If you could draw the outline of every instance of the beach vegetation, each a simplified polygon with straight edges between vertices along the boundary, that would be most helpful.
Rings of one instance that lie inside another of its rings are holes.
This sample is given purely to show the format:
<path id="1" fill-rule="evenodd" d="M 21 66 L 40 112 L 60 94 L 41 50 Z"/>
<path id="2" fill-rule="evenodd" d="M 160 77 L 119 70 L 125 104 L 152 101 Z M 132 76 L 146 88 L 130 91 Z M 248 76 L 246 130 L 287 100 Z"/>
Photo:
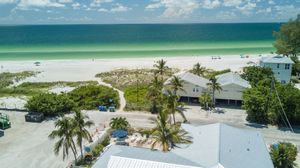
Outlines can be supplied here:
<path id="1" fill-rule="evenodd" d="M 116 118 L 112 118 L 109 124 L 112 129 L 120 129 L 127 130 L 130 126 L 130 125 L 126 118 L 124 117 L 114 117 Z"/>
<path id="2" fill-rule="evenodd" d="M 162 81 L 164 81 L 164 76 L 166 72 L 167 72 L 169 68 L 166 64 L 167 64 L 167 61 L 166 61 L 162 59 L 157 61 L 156 61 L 154 65 L 153 66 L 155 69 L 155 73 L 160 75 Z"/>
<path id="3" fill-rule="evenodd" d="M 158 118 L 152 119 L 151 119 L 154 124 L 156 125 L 153 129 L 151 135 L 153 139 L 154 139 L 152 145 L 151 143 L 151 148 L 153 149 L 158 145 L 161 147 L 162 151 L 167 152 L 176 147 L 177 147 L 177 144 L 188 144 L 192 143 L 192 139 L 185 130 L 182 129 L 180 125 L 176 124 L 170 124 L 168 121 L 168 114 L 164 112 L 160 112 L 157 117 Z"/>
<path id="4" fill-rule="evenodd" d="M 126 101 L 126 105 L 124 110 L 129 111 L 136 111 L 134 110 L 141 111 L 150 111 L 150 101 L 147 97 L 148 93 L 148 86 L 146 85 L 130 85 L 132 86 L 127 86 L 124 91 L 124 96 Z"/>
<path id="5" fill-rule="evenodd" d="M 279 32 L 274 32 L 274 35 L 276 39 L 274 46 L 277 50 L 276 52 L 279 54 L 282 54 L 286 56 L 296 56 L 300 54 L 300 40 L 299 42 L 300 36 L 300 13 L 295 19 L 291 19 L 290 21 L 286 23 L 281 25 Z"/>
<path id="6" fill-rule="evenodd" d="M 81 86 L 68 93 L 68 97 L 76 103 L 79 109 L 90 110 L 96 109 L 99 106 L 115 106 L 117 109 L 119 106 L 119 95 L 117 91 L 116 91 L 112 88 L 106 86 L 98 85 L 84 85 L 86 86 Z"/>
<path id="7" fill-rule="evenodd" d="M 162 92 L 163 88 L 163 82 L 159 79 L 157 75 L 154 75 L 152 80 L 149 85 L 146 99 L 148 99 L 149 100 L 151 105 L 150 110 L 151 113 L 157 113 L 161 110 L 162 106 L 163 96 Z"/>
<path id="8" fill-rule="evenodd" d="M 246 111 L 248 115 L 247 116 L 247 120 L 251 122 L 261 123 L 266 124 L 270 124 L 288 127 L 287 123 L 286 118 L 288 119 L 290 123 L 296 125 L 300 123 L 300 89 L 295 88 L 293 84 L 289 84 L 283 85 L 276 81 L 273 81 L 269 79 L 265 79 L 260 81 L 253 87 L 244 91 L 243 96 L 243 107 Z"/>
<path id="9" fill-rule="evenodd" d="M 271 80 L 273 77 L 273 72 L 271 68 L 267 67 L 249 66 L 243 68 L 243 73 L 241 75 L 242 78 L 250 82 L 251 86 L 256 86 L 259 82 L 260 81 L 267 79 Z"/>
<path id="10" fill-rule="evenodd" d="M 45 114 L 43 115 L 50 116 L 62 115 L 68 113 L 69 113 L 77 107 L 75 102 L 69 98 L 70 97 L 66 94 L 61 94 L 59 95 L 51 93 L 43 93 L 35 96 L 34 96 L 28 100 L 25 106 L 26 109 L 31 112 L 40 112 Z"/>
<path id="11" fill-rule="evenodd" d="M 26 71 L 24 71 L 22 72 L 13 73 L 7 72 L 0 73 L 0 88 L 4 88 L 9 86 L 16 82 L 18 82 L 29 77 L 35 76 L 35 75 L 39 73 L 40 72 Z"/>
<path id="12" fill-rule="evenodd" d="M 290 143 L 284 142 L 279 142 L 281 143 L 271 145 L 270 148 L 270 154 L 273 164 L 275 168 L 296 168 L 297 166 L 296 162 L 297 154 L 297 147 L 294 145 Z"/>
<path id="13" fill-rule="evenodd" d="M 180 91 L 185 92 L 184 87 L 184 81 L 179 77 L 174 75 L 173 77 L 172 75 L 172 77 L 169 84 L 168 85 L 173 92 L 173 93 L 176 97 L 178 91 Z"/>

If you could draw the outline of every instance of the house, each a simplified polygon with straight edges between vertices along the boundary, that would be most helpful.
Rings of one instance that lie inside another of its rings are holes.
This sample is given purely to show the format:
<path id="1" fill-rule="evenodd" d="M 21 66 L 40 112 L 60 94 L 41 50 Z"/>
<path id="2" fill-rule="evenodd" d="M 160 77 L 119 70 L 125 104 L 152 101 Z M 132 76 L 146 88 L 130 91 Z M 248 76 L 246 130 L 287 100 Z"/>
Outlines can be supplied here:
<path id="1" fill-rule="evenodd" d="M 101 155 L 99 159 L 93 167 L 94 168 L 146 168 L 151 167 L 160 168 L 274 168 L 266 146 L 261 134 L 257 131 L 236 128 L 220 123 L 200 126 L 194 126 L 186 124 L 182 124 L 182 128 L 186 130 L 191 135 L 193 143 L 189 145 L 179 145 L 179 147 L 165 153 L 160 151 L 153 151 L 149 149 L 126 146 L 118 146 L 114 145 L 110 147 Z"/>
<path id="2" fill-rule="evenodd" d="M 216 76 L 217 80 L 217 82 L 221 84 L 222 90 L 223 91 L 218 92 L 217 90 L 215 93 L 216 102 L 219 103 L 233 104 L 237 105 L 241 104 L 242 98 L 242 92 L 247 89 L 251 87 L 249 83 L 245 80 L 240 77 L 237 73 L 230 72 L 220 75 Z M 204 92 L 208 92 L 211 93 L 211 90 L 206 86 L 209 82 L 209 80 L 199 76 L 193 74 L 189 72 L 183 72 L 175 75 L 185 82 L 183 82 L 183 85 L 184 91 L 178 91 L 176 95 L 180 96 L 180 101 L 190 102 L 194 102 L 195 103 L 199 102 L 199 98 Z M 171 78 L 164 83 L 165 89 L 167 89 L 169 84 L 170 84 Z"/>
<path id="3" fill-rule="evenodd" d="M 230 72 L 216 76 L 217 80 L 217 81 L 220 85 L 222 89 L 221 91 L 216 91 L 215 94 L 215 98 L 217 103 L 241 105 L 243 92 L 247 89 L 250 88 L 251 88 L 251 86 L 248 81 L 245 80 L 241 78 L 239 74 L 231 72 Z"/>
<path id="4" fill-rule="evenodd" d="M 198 102 L 198 99 L 201 94 L 208 91 L 207 88 L 207 83 L 210 82 L 206 79 L 198 76 L 189 72 L 182 72 L 175 75 L 185 82 L 183 84 L 184 91 L 179 91 L 176 93 L 179 97 L 180 96 L 181 101 L 194 102 Z M 168 88 L 169 83 L 170 85 L 171 78 L 169 78 L 164 84 L 165 88 Z"/>
<path id="5" fill-rule="evenodd" d="M 292 65 L 295 63 L 288 57 L 286 57 L 278 55 L 276 56 L 270 56 L 261 58 L 260 62 L 259 60 L 259 65 L 262 67 L 267 67 L 271 68 L 273 72 L 276 79 L 280 82 L 284 84 L 287 83 L 289 83 L 291 79 L 292 67 Z"/>

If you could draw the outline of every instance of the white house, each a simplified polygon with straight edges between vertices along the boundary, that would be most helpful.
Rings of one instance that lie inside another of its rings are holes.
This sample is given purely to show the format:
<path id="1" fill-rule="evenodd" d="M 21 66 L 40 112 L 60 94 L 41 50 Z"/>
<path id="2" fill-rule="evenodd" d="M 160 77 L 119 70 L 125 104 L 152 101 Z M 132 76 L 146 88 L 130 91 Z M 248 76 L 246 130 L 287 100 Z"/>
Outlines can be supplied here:
<path id="1" fill-rule="evenodd" d="M 176 148 L 168 152 L 154 151 L 149 149 L 127 146 L 120 146 L 114 145 L 109 148 L 101 155 L 99 159 L 93 167 L 94 168 L 164 168 L 274 168 L 265 143 L 260 132 L 232 127 L 221 123 L 199 126 L 194 126 L 186 124 L 182 124 L 182 128 L 187 131 L 192 138 L 193 143 L 188 145 L 179 145 L 180 148 Z"/>
<path id="2" fill-rule="evenodd" d="M 251 87 L 249 83 L 245 80 L 241 78 L 238 74 L 231 72 L 216 76 L 218 84 L 219 82 L 222 88 L 222 91 L 218 92 L 219 91 L 215 91 L 215 97 L 217 103 L 236 104 L 234 105 L 241 104 L 242 98 L 242 92 L 247 89 Z M 191 102 L 195 102 L 196 104 L 199 100 L 199 97 L 205 92 L 211 93 L 211 92 L 207 86 L 209 82 L 209 80 L 202 77 L 200 77 L 189 72 L 183 72 L 175 75 L 185 82 L 184 83 L 183 85 L 184 91 L 178 91 L 177 94 L 180 98 L 181 101 Z M 168 88 L 169 83 L 170 85 L 171 78 L 164 83 L 166 89 L 167 88 Z"/>
<path id="3" fill-rule="evenodd" d="M 246 89 L 251 87 L 251 86 L 248 81 L 245 80 L 241 78 L 239 74 L 231 72 L 230 72 L 216 76 L 217 80 L 217 81 L 220 85 L 222 89 L 221 91 L 215 91 L 215 98 L 217 102 L 222 103 L 233 104 L 233 103 L 237 105 L 237 104 L 241 104 L 242 97 L 243 93 Z"/>
<path id="4" fill-rule="evenodd" d="M 185 82 L 183 84 L 184 91 L 178 91 L 177 94 L 181 99 L 182 101 L 193 102 L 198 102 L 198 99 L 200 95 L 204 92 L 207 92 L 207 83 L 210 82 L 206 79 L 193 74 L 188 72 L 182 72 L 184 73 L 179 73 L 175 75 Z M 171 78 L 169 78 L 164 84 L 164 85 L 167 89 L 169 84 L 170 84 Z"/>
<path id="5" fill-rule="evenodd" d="M 260 62 L 259 60 L 259 65 L 262 67 L 267 67 L 271 68 L 273 72 L 276 79 L 280 82 L 284 84 L 285 83 L 289 83 L 291 78 L 292 69 L 292 65 L 295 63 L 288 57 L 286 57 L 278 55 L 276 56 L 270 56 L 261 58 Z"/>

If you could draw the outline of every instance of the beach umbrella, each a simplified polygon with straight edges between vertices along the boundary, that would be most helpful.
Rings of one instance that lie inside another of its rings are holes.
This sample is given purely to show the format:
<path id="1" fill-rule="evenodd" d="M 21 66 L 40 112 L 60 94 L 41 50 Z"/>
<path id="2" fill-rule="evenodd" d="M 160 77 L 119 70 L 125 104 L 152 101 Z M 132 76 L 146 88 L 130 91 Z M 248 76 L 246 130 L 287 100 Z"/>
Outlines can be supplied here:
<path id="1" fill-rule="evenodd" d="M 38 66 L 42 63 L 41 62 L 37 62 L 39 61 L 33 63 L 37 66 Z"/>
<path id="2" fill-rule="evenodd" d="M 112 137 L 117 138 L 123 138 L 127 137 L 128 133 L 128 132 L 124 130 L 119 129 L 112 132 Z"/>

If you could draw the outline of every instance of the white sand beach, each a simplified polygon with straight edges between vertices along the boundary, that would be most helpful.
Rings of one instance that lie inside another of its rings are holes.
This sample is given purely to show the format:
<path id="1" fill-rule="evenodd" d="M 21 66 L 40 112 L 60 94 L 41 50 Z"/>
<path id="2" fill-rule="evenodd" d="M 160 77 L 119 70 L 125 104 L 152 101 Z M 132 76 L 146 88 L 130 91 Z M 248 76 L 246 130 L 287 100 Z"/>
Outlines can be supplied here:
<path id="1" fill-rule="evenodd" d="M 36 77 L 28 78 L 27 81 L 36 82 L 45 81 L 78 81 L 93 80 L 95 75 L 100 72 L 104 72 L 120 68 L 128 68 L 132 69 L 139 68 L 150 68 L 153 66 L 154 62 L 162 58 L 166 60 L 169 67 L 175 68 L 179 68 L 180 70 L 191 69 L 193 65 L 198 62 L 202 65 L 208 68 L 211 68 L 216 70 L 220 70 L 229 68 L 233 71 L 240 71 L 242 67 L 246 66 L 249 61 L 257 62 L 261 58 L 257 55 L 249 55 L 249 58 L 242 58 L 238 55 L 227 55 L 225 56 L 221 56 L 221 59 L 212 59 L 211 56 L 204 56 L 182 57 L 167 57 L 145 58 L 134 58 L 90 59 L 59 60 L 49 60 L 15 61 L 0 61 L 0 65 L 1 67 L 0 72 L 18 72 L 27 70 L 34 71 L 40 71 L 41 73 Z M 41 61 L 41 66 L 35 66 L 34 62 Z"/>

